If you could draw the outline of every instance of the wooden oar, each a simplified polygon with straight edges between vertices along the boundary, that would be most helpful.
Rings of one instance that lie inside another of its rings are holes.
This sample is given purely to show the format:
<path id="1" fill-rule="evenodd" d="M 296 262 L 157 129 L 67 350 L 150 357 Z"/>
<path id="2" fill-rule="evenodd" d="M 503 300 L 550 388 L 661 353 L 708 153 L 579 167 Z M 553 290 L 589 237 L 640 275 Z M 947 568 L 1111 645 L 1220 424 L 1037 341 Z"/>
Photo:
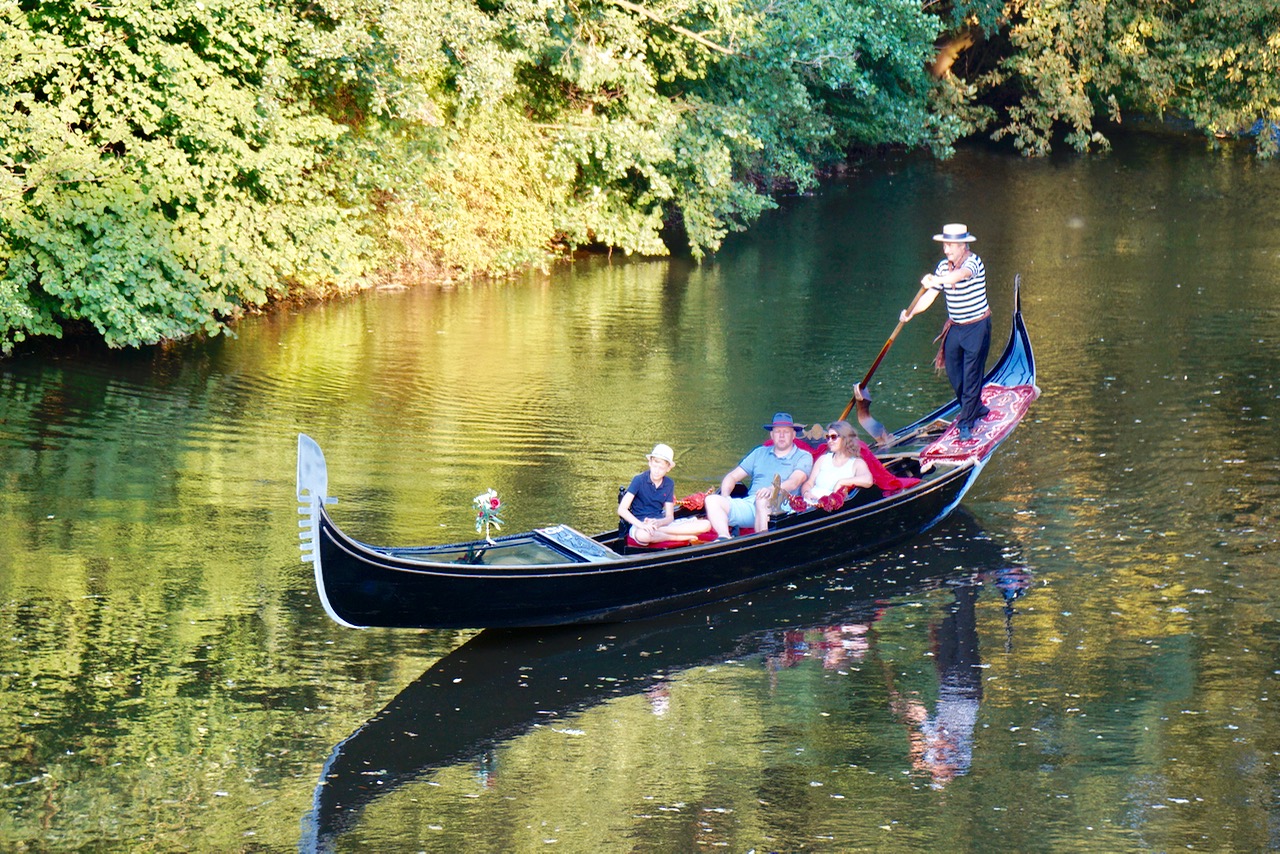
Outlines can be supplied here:
<path id="1" fill-rule="evenodd" d="M 900 319 L 861 382 L 854 386 L 854 394 L 838 420 L 846 420 L 850 413 L 856 406 L 859 423 L 879 444 L 887 444 L 892 438 L 888 430 L 871 415 L 869 410 L 870 398 L 866 391 L 867 385 L 906 322 Z M 922 286 L 905 312 L 910 314 L 929 289 Z"/>

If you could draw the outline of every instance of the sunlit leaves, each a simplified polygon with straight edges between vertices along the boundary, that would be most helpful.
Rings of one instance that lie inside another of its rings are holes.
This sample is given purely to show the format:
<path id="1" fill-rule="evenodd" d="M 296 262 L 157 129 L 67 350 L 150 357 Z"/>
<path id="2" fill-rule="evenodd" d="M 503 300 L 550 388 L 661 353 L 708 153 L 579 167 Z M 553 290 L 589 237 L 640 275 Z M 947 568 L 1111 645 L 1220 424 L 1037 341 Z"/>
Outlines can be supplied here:
<path id="1" fill-rule="evenodd" d="M 1096 1 L 1066 4 L 1036 0 L 1011 0 L 1008 5 L 1010 50 L 999 69 L 978 81 L 985 90 L 1017 92 L 1017 102 L 1003 115 L 995 136 L 1010 136 L 1021 150 L 1038 154 L 1048 151 L 1056 133 L 1065 129 L 1067 143 L 1078 150 L 1106 144 L 1094 125 L 1099 114 L 1117 120 L 1127 114 L 1184 119 L 1208 134 L 1231 135 L 1280 120 L 1280 45 L 1276 35 L 1280 22 L 1280 6 L 1272 0 L 1202 0 L 1192 3 L 1172 3 L 1147 0 Z M 1263 132 L 1258 137 L 1258 151 L 1265 156 L 1275 153 L 1275 135 Z"/>
<path id="2" fill-rule="evenodd" d="M 87 322 L 113 347 L 151 343 L 204 330 L 215 331 L 244 307 L 259 305 L 289 284 L 336 280 L 352 273 L 360 247 L 345 209 L 324 179 L 323 165 L 341 130 L 296 100 L 294 74 L 282 58 L 297 37 L 298 22 L 273 8 L 232 0 L 157 5 L 139 0 L 118 0 L 106 5 L 43 3 L 3 9 L 5 79 L 0 114 L 4 214 L 0 227 L 0 256 L 5 261 L 0 350 L 31 333 L 57 334 L 61 322 Z"/>

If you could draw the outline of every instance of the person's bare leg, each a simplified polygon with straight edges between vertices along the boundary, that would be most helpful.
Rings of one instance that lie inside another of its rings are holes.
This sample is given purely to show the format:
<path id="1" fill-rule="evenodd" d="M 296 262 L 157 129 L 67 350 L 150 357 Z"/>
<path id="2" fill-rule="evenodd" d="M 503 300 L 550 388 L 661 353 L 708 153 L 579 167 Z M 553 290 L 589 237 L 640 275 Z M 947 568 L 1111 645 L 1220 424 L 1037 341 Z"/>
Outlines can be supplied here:
<path id="1" fill-rule="evenodd" d="M 641 526 L 633 525 L 629 531 L 629 536 L 641 545 L 647 545 L 651 543 L 653 539 L 648 529 Z"/>
<path id="2" fill-rule="evenodd" d="M 730 537 L 728 519 L 730 498 L 720 495 L 707 495 L 704 507 L 710 527 L 715 531 L 718 537 L 726 538 Z"/>
<path id="3" fill-rule="evenodd" d="M 712 529 L 712 525 L 706 518 L 694 517 L 688 517 L 676 520 L 672 523 L 659 529 L 658 533 L 671 539 L 685 539 L 691 542 L 696 542 L 700 539 L 699 535 Z"/>
<path id="4" fill-rule="evenodd" d="M 765 489 L 757 493 L 755 501 L 755 530 L 759 532 L 768 531 L 770 514 L 772 502 L 772 489 Z"/>

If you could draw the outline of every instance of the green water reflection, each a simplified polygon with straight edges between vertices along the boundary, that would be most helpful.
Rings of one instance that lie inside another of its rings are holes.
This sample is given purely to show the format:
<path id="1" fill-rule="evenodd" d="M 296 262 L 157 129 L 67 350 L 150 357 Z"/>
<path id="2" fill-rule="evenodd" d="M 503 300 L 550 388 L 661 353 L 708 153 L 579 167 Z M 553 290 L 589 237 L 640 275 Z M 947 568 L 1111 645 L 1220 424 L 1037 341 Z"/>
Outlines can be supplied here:
<path id="1" fill-rule="evenodd" d="M 560 521 L 591 531 L 613 525 L 613 497 L 657 440 L 676 447 L 680 491 L 710 486 L 763 434 L 758 425 L 778 408 L 815 422 L 838 413 L 934 258 L 931 236 L 944 221 L 964 220 L 979 237 L 997 318 L 1008 316 L 1012 276 L 1019 271 L 1044 394 L 966 500 L 986 535 L 1010 546 L 1034 583 L 1010 606 L 989 574 L 1002 561 L 926 539 L 901 552 L 904 563 L 929 554 L 934 579 L 958 573 L 973 583 L 848 591 L 843 576 L 780 592 L 788 615 L 739 606 L 734 619 L 780 638 L 792 621 L 809 653 L 762 642 L 640 671 L 666 678 L 614 682 L 624 664 L 602 658 L 601 695 L 465 757 L 453 757 L 365 805 L 334 846 L 440 850 L 1024 850 L 1259 850 L 1280 845 L 1278 802 L 1280 615 L 1274 590 L 1280 475 L 1276 438 L 1280 367 L 1280 173 L 1275 165 L 1175 142 L 1126 141 L 1108 158 L 1025 161 L 973 150 L 942 166 L 908 159 L 869 166 L 815 197 L 791 199 L 707 263 L 589 260 L 550 275 L 451 290 L 384 291 L 244 322 L 237 338 L 133 356 L 81 354 L 0 364 L 0 849 L 292 850 L 305 840 L 323 765 L 337 746 L 471 633 L 345 631 L 324 618 L 298 554 L 293 478 L 295 433 L 306 430 L 326 448 L 337 519 L 358 538 L 384 543 L 443 542 L 472 534 L 471 497 L 496 488 L 510 531 Z M 955 614 L 966 589 L 981 690 L 966 759 L 939 777 L 921 746 L 943 690 L 939 640 Z M 949 389 L 927 366 L 939 318 L 926 315 L 905 329 L 873 381 L 876 417 L 893 427 L 945 400 Z M 830 636 L 846 658 L 828 667 L 820 618 L 867 600 Z M 718 630 L 708 618 L 675 626 L 691 638 Z"/>

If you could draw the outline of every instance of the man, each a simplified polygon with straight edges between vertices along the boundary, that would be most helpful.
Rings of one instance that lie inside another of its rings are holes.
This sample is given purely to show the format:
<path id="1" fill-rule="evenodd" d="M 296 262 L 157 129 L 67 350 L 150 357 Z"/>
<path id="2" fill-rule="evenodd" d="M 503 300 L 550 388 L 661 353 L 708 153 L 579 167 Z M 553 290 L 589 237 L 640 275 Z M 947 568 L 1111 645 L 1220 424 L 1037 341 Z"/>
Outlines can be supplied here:
<path id="1" fill-rule="evenodd" d="M 782 490 L 794 495 L 806 481 L 813 465 L 812 454 L 795 445 L 797 429 L 802 429 L 793 422 L 790 413 L 777 412 L 771 423 L 762 426 L 771 433 L 772 444 L 758 446 L 724 477 L 718 494 L 708 495 L 705 502 L 705 513 L 719 540 L 730 537 L 730 526 L 754 527 L 756 531 L 767 531 L 771 504 L 774 497 L 773 479 L 780 477 Z M 733 488 L 744 479 L 749 479 L 754 495 L 747 498 L 730 498 Z"/>
<path id="2" fill-rule="evenodd" d="M 960 404 L 956 422 L 961 440 L 971 439 L 973 425 L 990 411 L 981 402 L 982 381 L 991 340 L 991 315 L 987 300 L 984 263 L 968 246 L 976 240 L 963 223 L 946 224 L 941 233 L 932 238 L 943 244 L 944 258 L 932 273 L 921 278 L 922 287 L 929 289 L 910 312 L 903 310 L 899 319 L 904 323 L 931 306 L 940 290 L 944 293 L 948 312 L 948 320 L 942 331 L 942 354 L 947 375 Z"/>

